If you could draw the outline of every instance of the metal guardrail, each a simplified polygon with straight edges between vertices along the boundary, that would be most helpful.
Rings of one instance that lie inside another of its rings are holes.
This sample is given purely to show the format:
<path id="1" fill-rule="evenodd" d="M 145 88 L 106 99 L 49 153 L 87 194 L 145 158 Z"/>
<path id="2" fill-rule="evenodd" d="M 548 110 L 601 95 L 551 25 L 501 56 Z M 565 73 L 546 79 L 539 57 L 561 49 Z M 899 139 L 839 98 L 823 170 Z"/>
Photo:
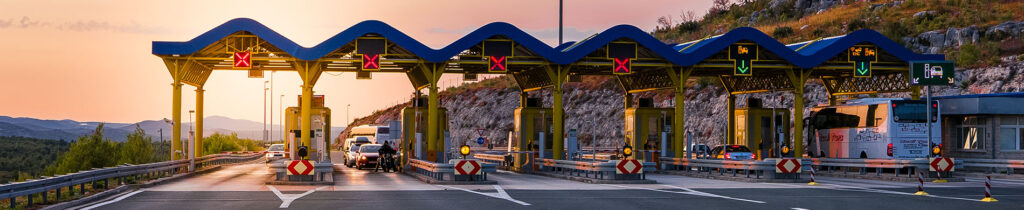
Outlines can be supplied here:
<path id="1" fill-rule="evenodd" d="M 138 179 L 142 176 L 151 177 L 158 174 L 160 175 L 175 174 L 185 170 L 190 166 L 190 159 L 169 161 L 136 165 L 126 165 L 111 167 L 99 168 L 62 175 L 0 185 L 0 198 L 10 199 L 10 208 L 15 208 L 17 197 L 28 196 L 30 206 L 34 194 L 45 193 L 54 190 L 58 191 L 56 200 L 60 200 L 61 188 L 65 188 L 74 195 L 73 186 L 80 185 L 81 194 L 85 193 L 86 182 L 94 184 L 98 181 L 102 181 L 105 189 L 107 185 L 107 180 L 117 178 L 119 182 L 123 182 L 126 177 L 133 177 Z M 196 168 L 222 164 L 247 161 L 261 158 L 264 154 L 257 154 L 242 156 L 216 154 L 195 158 Z"/>
<path id="2" fill-rule="evenodd" d="M 962 160 L 964 163 L 964 167 L 969 170 L 972 169 L 982 169 L 986 172 L 992 172 L 997 170 L 995 169 L 1005 169 L 1007 175 L 1014 174 L 1014 169 L 1024 169 L 1024 160 L 995 159 L 956 159 L 957 163 Z"/>
<path id="3" fill-rule="evenodd" d="M 565 160 L 545 159 L 541 159 L 537 158 L 537 163 L 543 166 L 541 170 L 547 168 L 554 172 L 560 172 L 567 175 L 591 178 L 591 174 L 596 179 L 603 179 L 607 178 L 618 179 L 629 179 L 633 177 L 632 175 L 621 175 L 616 174 L 616 162 L 612 161 L 598 162 Z M 646 179 L 645 172 L 652 172 L 656 170 L 655 163 L 651 162 L 642 162 L 643 167 L 642 171 L 644 172 L 635 177 L 642 180 Z M 607 177 L 605 173 L 609 174 Z"/>
<path id="4" fill-rule="evenodd" d="M 927 172 L 929 168 L 930 159 L 850 159 L 828 158 L 811 158 L 802 160 L 804 165 L 810 165 L 820 169 L 824 169 L 830 173 L 841 169 L 845 175 L 851 169 L 856 169 L 860 175 L 867 174 L 867 169 L 874 168 L 877 176 L 881 175 L 883 169 L 893 169 L 893 176 L 899 176 L 901 169 L 906 169 L 907 177 L 912 178 L 919 171 Z M 963 169 L 965 166 L 964 160 L 954 159 L 954 169 Z"/>
<path id="5" fill-rule="evenodd" d="M 455 164 L 447 163 L 438 163 L 416 159 L 410 159 L 409 164 L 412 168 L 414 173 L 418 173 L 429 177 L 436 180 L 445 180 L 447 176 L 449 180 L 454 180 L 459 179 L 456 177 L 465 176 L 469 177 L 472 179 L 486 181 L 487 179 L 487 173 L 497 171 L 495 164 L 491 164 L 477 159 L 481 167 L 481 175 L 455 175 Z"/>
<path id="6" fill-rule="evenodd" d="M 479 153 L 477 154 L 473 154 L 473 157 L 483 162 L 496 165 L 496 167 L 509 167 L 512 162 L 512 156 L 503 154 L 483 154 Z"/>
<path id="7" fill-rule="evenodd" d="M 771 174 L 775 179 L 776 159 L 754 160 L 745 160 L 741 161 L 737 160 L 696 159 L 665 157 L 661 157 L 661 163 L 675 166 L 679 169 L 687 171 L 694 169 L 698 172 L 704 172 L 711 173 L 717 170 L 721 176 L 727 172 L 734 176 L 740 174 L 744 174 L 748 178 L 753 175 L 758 179 L 767 174 Z M 805 163 L 802 168 L 807 168 Z"/>

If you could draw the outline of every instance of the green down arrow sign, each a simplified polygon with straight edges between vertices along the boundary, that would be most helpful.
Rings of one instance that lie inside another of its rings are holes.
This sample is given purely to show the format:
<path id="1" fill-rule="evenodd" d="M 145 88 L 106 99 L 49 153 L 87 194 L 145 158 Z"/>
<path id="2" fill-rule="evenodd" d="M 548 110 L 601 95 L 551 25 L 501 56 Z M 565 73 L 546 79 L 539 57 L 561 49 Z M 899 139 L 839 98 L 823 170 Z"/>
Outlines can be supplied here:
<path id="1" fill-rule="evenodd" d="M 734 67 L 734 75 L 748 76 L 752 75 L 751 60 L 749 59 L 736 59 Z"/>
<path id="2" fill-rule="evenodd" d="M 870 62 L 866 61 L 855 61 L 854 64 L 854 77 L 871 77 L 871 66 Z"/>

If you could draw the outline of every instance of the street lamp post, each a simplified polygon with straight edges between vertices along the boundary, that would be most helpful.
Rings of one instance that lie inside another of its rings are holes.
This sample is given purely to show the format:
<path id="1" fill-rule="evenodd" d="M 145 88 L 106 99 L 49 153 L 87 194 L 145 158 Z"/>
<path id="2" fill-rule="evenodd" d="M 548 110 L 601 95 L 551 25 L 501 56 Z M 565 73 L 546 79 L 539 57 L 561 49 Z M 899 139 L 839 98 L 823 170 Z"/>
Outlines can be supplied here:
<path id="1" fill-rule="evenodd" d="M 283 121 L 284 117 L 283 106 L 283 98 L 286 96 L 283 94 L 280 95 L 279 106 L 279 115 L 280 113 L 279 119 L 279 123 L 280 129 L 282 133 L 282 139 L 280 140 L 284 141 L 286 139 Z"/>
<path id="2" fill-rule="evenodd" d="M 269 129 L 269 133 L 267 139 L 268 141 L 273 135 L 273 127 L 272 129 L 273 115 L 272 108 L 273 102 L 272 98 L 273 94 L 273 76 L 276 71 L 271 71 L 270 80 L 270 87 L 269 92 L 270 90 L 269 96 L 270 96 L 269 100 L 270 100 L 268 109 L 269 115 L 269 125 L 268 123 Z"/>
<path id="3" fill-rule="evenodd" d="M 266 87 L 269 83 L 269 81 L 264 81 L 264 96 L 263 109 L 263 113 L 264 117 L 263 118 L 263 122 L 264 126 L 262 132 L 263 137 L 263 141 L 266 142 L 267 140 L 267 103 L 267 91 L 270 89 Z"/>
<path id="4" fill-rule="evenodd" d="M 349 110 L 351 106 L 351 104 L 347 104 L 346 109 L 346 126 L 350 123 L 349 112 Z"/>

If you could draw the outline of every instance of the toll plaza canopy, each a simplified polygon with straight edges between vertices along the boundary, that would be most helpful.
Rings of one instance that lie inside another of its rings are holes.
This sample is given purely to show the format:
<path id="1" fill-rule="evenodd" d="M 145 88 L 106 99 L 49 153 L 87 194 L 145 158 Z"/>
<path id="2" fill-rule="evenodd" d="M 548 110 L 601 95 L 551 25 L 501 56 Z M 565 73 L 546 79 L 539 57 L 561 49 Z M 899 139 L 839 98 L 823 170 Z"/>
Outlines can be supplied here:
<path id="1" fill-rule="evenodd" d="M 212 70 L 248 70 L 250 75 L 262 75 L 262 70 L 297 71 L 303 80 L 302 119 L 308 119 L 312 89 L 322 72 L 357 72 L 357 78 L 369 79 L 373 73 L 405 73 L 416 90 L 429 88 L 428 118 L 435 122 L 438 105 L 437 82 L 444 73 L 464 74 L 466 78 L 475 78 L 477 74 L 509 74 L 524 92 L 551 87 L 553 94 L 554 139 L 563 139 L 562 83 L 577 81 L 580 75 L 606 75 L 616 77 L 627 93 L 664 89 L 672 89 L 676 95 L 673 130 L 683 131 L 683 104 L 686 80 L 692 77 L 718 77 L 729 93 L 730 120 L 733 116 L 735 94 L 775 91 L 794 91 L 795 110 L 803 109 L 803 84 L 810 78 L 821 79 L 833 104 L 837 96 L 889 92 L 919 92 L 908 83 L 909 62 L 945 60 L 942 54 L 917 54 L 873 30 L 863 29 L 845 35 L 786 45 L 756 29 L 747 27 L 737 28 L 723 34 L 680 44 L 666 44 L 639 28 L 629 25 L 618 25 L 580 41 L 566 43 L 553 47 L 510 24 L 501 22 L 487 24 L 440 49 L 431 48 L 383 22 L 370 20 L 361 22 L 312 47 L 303 47 L 260 23 L 245 17 L 231 20 L 188 41 L 180 42 L 153 41 L 152 53 L 163 59 L 173 78 L 174 102 L 173 106 L 175 142 L 180 140 L 180 95 L 181 83 L 197 87 L 197 142 L 202 138 L 202 89 Z M 428 154 L 437 148 L 436 123 L 428 123 L 427 133 Z M 681 156 L 683 132 L 674 132 L 673 149 L 676 156 Z M 794 132 L 793 139 L 796 154 L 803 154 L 802 132 Z M 562 141 L 553 141 L 554 158 L 561 159 Z M 794 129 L 802 130 L 802 120 L 794 120 Z M 802 119 L 802 112 L 794 111 L 794 119 Z M 303 131 L 309 130 L 309 122 L 301 122 Z M 308 146 L 308 136 L 302 136 L 302 142 Z M 180 143 L 174 143 L 176 151 L 180 151 Z"/>

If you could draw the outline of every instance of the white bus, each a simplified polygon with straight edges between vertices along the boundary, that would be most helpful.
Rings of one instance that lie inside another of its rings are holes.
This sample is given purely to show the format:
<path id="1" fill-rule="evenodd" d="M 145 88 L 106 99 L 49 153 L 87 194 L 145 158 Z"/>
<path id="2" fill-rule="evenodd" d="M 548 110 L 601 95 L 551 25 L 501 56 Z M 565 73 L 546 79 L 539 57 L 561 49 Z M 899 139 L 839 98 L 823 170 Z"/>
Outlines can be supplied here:
<path id="1" fill-rule="evenodd" d="M 927 141 L 926 103 L 922 100 L 897 99 L 893 98 L 871 98 L 852 100 L 842 105 L 815 107 L 805 122 L 808 127 L 808 151 L 812 157 L 905 159 L 926 158 L 932 146 L 941 146 L 941 129 L 937 102 L 932 105 L 932 143 Z"/>
<path id="2" fill-rule="evenodd" d="M 390 136 L 390 130 L 388 126 L 361 125 L 351 129 L 349 137 L 362 136 L 370 137 L 371 142 L 375 144 L 382 144 L 386 141 L 390 142 L 394 140 Z"/>

